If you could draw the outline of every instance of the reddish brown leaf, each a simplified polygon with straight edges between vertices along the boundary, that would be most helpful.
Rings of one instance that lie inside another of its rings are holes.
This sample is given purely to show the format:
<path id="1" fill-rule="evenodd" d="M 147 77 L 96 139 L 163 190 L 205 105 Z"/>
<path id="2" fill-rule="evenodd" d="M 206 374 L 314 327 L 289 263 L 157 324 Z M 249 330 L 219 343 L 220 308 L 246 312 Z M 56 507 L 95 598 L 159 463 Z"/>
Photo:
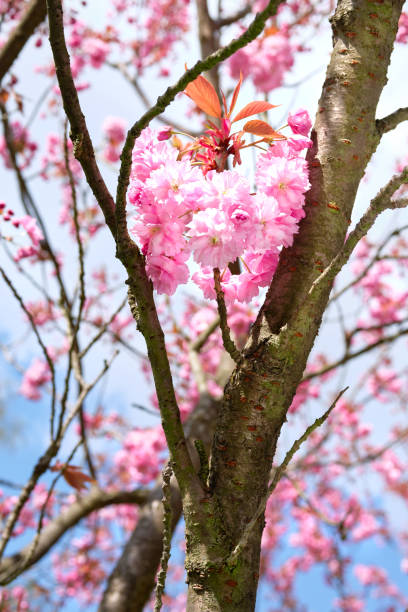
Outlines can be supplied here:
<path id="1" fill-rule="evenodd" d="M 229 116 L 227 110 L 228 112 L 228 109 L 226 99 L 224 94 L 221 90 L 221 96 L 224 109 L 224 114 L 227 116 Z"/>
<path id="2" fill-rule="evenodd" d="M 74 488 L 79 491 L 86 488 L 86 483 L 94 482 L 94 479 L 89 476 L 81 471 L 79 467 L 70 465 L 68 465 L 63 472 L 63 476 L 67 483 Z"/>
<path id="3" fill-rule="evenodd" d="M 255 114 L 261 113 L 276 107 L 276 106 L 264 101 L 253 101 L 245 106 L 238 113 L 232 121 L 232 123 Z"/>
<path id="4" fill-rule="evenodd" d="M 243 78 L 242 72 L 240 72 L 240 78 L 238 83 L 235 89 L 233 94 L 231 103 L 230 108 L 228 113 L 228 117 L 230 117 L 232 113 L 236 103 L 239 93 L 242 84 Z"/>
<path id="5" fill-rule="evenodd" d="M 259 120 L 251 120 L 244 125 L 243 130 L 248 133 L 254 134 L 254 135 L 266 138 L 277 139 L 285 139 L 285 137 L 279 133 L 274 130 L 270 125 L 263 121 Z"/>
<path id="6" fill-rule="evenodd" d="M 184 92 L 187 96 L 191 98 L 199 108 L 207 114 L 213 117 L 220 118 L 221 116 L 221 106 L 216 92 L 212 84 L 205 78 L 199 75 L 194 81 L 188 84 Z"/>
<path id="7" fill-rule="evenodd" d="M 53 466 L 50 466 L 50 471 L 56 472 L 61 470 L 64 478 L 69 485 L 80 491 L 86 487 L 86 483 L 91 482 L 95 482 L 93 478 L 82 472 L 78 466 L 70 465 L 66 466 L 58 460 L 57 460 Z"/>
<path id="8" fill-rule="evenodd" d="M 22 112 L 23 112 L 23 99 L 21 95 L 13 91 L 13 95 L 17 106 L 19 111 Z"/>

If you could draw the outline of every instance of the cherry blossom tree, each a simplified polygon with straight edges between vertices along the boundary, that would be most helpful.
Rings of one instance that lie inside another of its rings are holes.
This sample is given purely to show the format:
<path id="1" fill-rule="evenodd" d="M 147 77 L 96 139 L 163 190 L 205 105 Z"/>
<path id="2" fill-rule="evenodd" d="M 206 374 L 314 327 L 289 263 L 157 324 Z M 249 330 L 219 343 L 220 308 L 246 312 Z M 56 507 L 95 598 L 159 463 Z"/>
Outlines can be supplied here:
<path id="1" fill-rule="evenodd" d="M 404 151 L 393 158 L 394 174 L 375 154 L 391 131 L 394 139 L 408 115 L 408 107 L 396 105 L 388 116 L 377 112 L 392 54 L 406 53 L 408 18 L 401 0 L 304 0 L 239 2 L 195 0 L 109 0 L 97 19 L 85 2 L 53 0 L 0 0 L 0 154 L 5 178 L 0 201 L 1 274 L 11 327 L 1 338 L 2 359 L 18 377 L 18 392 L 40 425 L 39 455 L 25 470 L 26 483 L 16 483 L 12 465 L 0 467 L 0 611 L 93 609 L 107 612 L 147 610 L 254 611 L 257 591 L 259 610 L 374 610 L 401 610 L 408 606 L 408 594 L 395 575 L 408 573 L 408 532 L 395 509 L 408 500 L 406 440 L 407 367 L 403 359 L 407 332 L 407 159 Z M 306 103 L 285 108 L 279 99 L 284 89 L 310 83 L 310 73 L 293 83 L 297 61 L 304 65 L 331 21 L 332 49 L 314 120 Z M 103 101 L 112 94 L 133 97 L 145 109 L 129 122 Z M 390 577 L 384 562 L 369 562 L 361 546 L 380 551 L 391 547 L 399 568 Z M 98 135 L 91 130 L 92 112 L 85 111 L 89 93 L 95 110 L 103 106 L 104 118 Z M 316 577 L 316 599 L 298 586 L 303 575 Z M 28 97 L 23 88 L 28 64 L 39 85 Z M 124 388 L 134 391 L 133 407 L 120 394 Z M 356 199 L 363 186 L 369 195 L 362 207 Z M 162 91 L 154 104 L 149 85 Z M 192 50 L 196 37 L 201 57 L 196 61 Z M 375 172 L 386 177 L 377 192 Z"/>

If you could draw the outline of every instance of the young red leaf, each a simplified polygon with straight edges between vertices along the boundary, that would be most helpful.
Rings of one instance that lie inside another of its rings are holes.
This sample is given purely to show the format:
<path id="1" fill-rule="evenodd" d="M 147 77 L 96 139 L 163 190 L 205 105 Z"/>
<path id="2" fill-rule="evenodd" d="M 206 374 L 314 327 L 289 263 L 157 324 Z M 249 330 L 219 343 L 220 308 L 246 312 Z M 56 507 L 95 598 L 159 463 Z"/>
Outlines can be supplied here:
<path id="1" fill-rule="evenodd" d="M 63 476 L 67 483 L 74 488 L 79 491 L 86 488 L 86 483 L 95 482 L 93 478 L 82 472 L 78 466 L 67 465 L 63 473 Z"/>
<path id="2" fill-rule="evenodd" d="M 253 134 L 260 137 L 278 139 L 285 139 L 285 137 L 279 133 L 274 130 L 270 125 L 265 122 L 261 120 L 251 120 L 244 125 L 243 130 L 245 132 Z"/>
<path id="3" fill-rule="evenodd" d="M 214 117 L 219 118 L 221 117 L 221 106 L 216 92 L 212 84 L 205 78 L 199 75 L 194 81 L 188 84 L 184 92 L 187 96 L 191 98 L 198 107 L 207 114 Z"/>
<path id="4" fill-rule="evenodd" d="M 50 471 L 56 472 L 59 471 L 63 471 L 63 476 L 67 483 L 79 491 L 87 487 L 85 483 L 91 482 L 95 482 L 94 479 L 82 472 L 78 466 L 70 465 L 63 466 L 65 465 L 58 460 L 57 460 L 53 466 L 50 466 Z"/>
<path id="5" fill-rule="evenodd" d="M 253 101 L 245 106 L 238 113 L 232 121 L 232 123 L 255 114 L 261 113 L 271 109 L 277 107 L 277 105 L 273 105 L 267 102 L 263 101 Z"/>
<path id="6" fill-rule="evenodd" d="M 223 103 L 224 110 L 224 114 L 227 116 L 229 116 L 227 111 L 228 111 L 226 99 L 224 94 L 221 90 L 222 103 Z"/>
<path id="7" fill-rule="evenodd" d="M 228 113 L 228 117 L 230 117 L 232 113 L 236 103 L 239 93 L 243 79 L 243 76 L 241 70 L 240 73 L 240 78 L 238 83 L 235 89 L 233 94 L 230 108 Z"/>

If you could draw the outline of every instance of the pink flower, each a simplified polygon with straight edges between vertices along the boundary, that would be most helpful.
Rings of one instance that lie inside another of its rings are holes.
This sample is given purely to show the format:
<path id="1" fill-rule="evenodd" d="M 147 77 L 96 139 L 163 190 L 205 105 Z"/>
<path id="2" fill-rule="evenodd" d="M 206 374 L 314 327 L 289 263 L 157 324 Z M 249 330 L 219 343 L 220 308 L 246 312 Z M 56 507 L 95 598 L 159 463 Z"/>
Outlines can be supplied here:
<path id="1" fill-rule="evenodd" d="M 360 612 L 364 610 L 365 606 L 364 601 L 354 596 L 346 596 L 340 599 L 336 599 L 334 603 L 340 611 L 345 612 Z"/>
<path id="2" fill-rule="evenodd" d="M 39 391 L 40 387 L 51 380 L 51 373 L 49 369 L 48 363 L 44 360 L 36 358 L 25 372 L 22 383 L 20 387 L 20 393 L 28 399 L 35 401 L 41 399 L 41 394 Z"/>
<path id="3" fill-rule="evenodd" d="M 294 156 L 298 156 L 296 155 L 301 151 L 306 148 L 310 148 L 314 145 L 313 144 L 312 140 L 308 138 L 301 138 L 293 139 L 295 138 L 290 138 L 286 141 L 291 151 L 291 152 L 295 154 Z"/>
<path id="4" fill-rule="evenodd" d="M 294 62 L 293 53 L 293 49 L 286 34 L 280 30 L 262 38 L 257 39 L 242 49 L 233 54 L 228 62 L 231 76 L 235 79 L 238 79 L 241 71 L 243 76 L 252 78 L 254 84 L 258 91 L 267 92 L 281 86 L 284 78 L 285 72 L 291 68 Z"/>
<path id="5" fill-rule="evenodd" d="M 233 228 L 229 225 L 225 216 L 221 211 L 211 208 L 204 211 L 196 213 L 190 225 L 190 247 L 196 262 L 206 266 L 217 267 L 221 269 L 225 268 L 228 264 L 236 259 L 244 251 L 244 245 L 234 239 Z"/>
<path id="6" fill-rule="evenodd" d="M 29 215 L 25 215 L 15 220 L 19 222 L 19 223 L 25 230 L 32 242 L 33 246 L 37 247 L 43 239 L 43 234 L 39 227 L 38 227 L 36 219 Z"/>
<path id="7" fill-rule="evenodd" d="M 202 270 L 193 274 L 192 279 L 201 289 L 205 298 L 212 300 L 216 300 L 216 295 L 214 287 L 214 276 L 212 268 L 207 266 L 200 269 Z M 236 290 L 236 285 L 229 269 L 227 268 L 223 274 L 221 282 L 221 287 L 224 294 L 225 303 L 228 305 L 233 303 L 237 297 Z"/>
<path id="8" fill-rule="evenodd" d="M 168 211 L 164 207 L 156 206 L 152 206 L 151 211 L 146 213 L 136 220 L 131 229 L 131 233 L 135 234 L 141 243 L 144 254 L 173 256 L 177 254 L 186 247 L 186 241 L 183 235 L 185 224 L 181 219 L 170 216 Z"/>
<path id="9" fill-rule="evenodd" d="M 300 158 L 290 159 L 274 156 L 270 151 L 260 157 L 256 177 L 257 187 L 269 196 L 273 196 L 277 201 L 281 212 L 292 215 L 298 220 L 304 216 L 303 205 L 304 207 L 304 194 L 310 186 L 306 161 Z"/>
<path id="10" fill-rule="evenodd" d="M 110 51 L 110 48 L 108 44 L 98 38 L 85 38 L 82 42 L 82 49 L 84 53 L 88 56 L 91 64 L 94 68 L 100 68 L 103 64 L 105 62 L 106 58 Z"/>
<path id="11" fill-rule="evenodd" d="M 173 295 L 179 284 L 183 284 L 187 282 L 189 275 L 189 271 L 185 262 L 189 255 L 184 253 L 180 253 L 173 257 L 168 257 L 164 255 L 152 255 L 147 257 L 146 270 L 153 283 L 155 290 L 159 293 L 163 293 L 169 295 Z"/>
<path id="12" fill-rule="evenodd" d="M 166 444 L 164 434 L 161 426 L 156 428 L 140 429 L 135 429 L 127 433 L 124 441 L 123 448 L 116 453 L 115 458 L 115 466 L 123 482 L 133 484 L 138 482 L 142 484 L 147 484 L 157 477 L 161 466 L 160 455 L 166 448 Z"/>
<path id="13" fill-rule="evenodd" d="M 157 139 L 160 141 L 168 140 L 171 137 L 172 133 L 172 128 L 169 126 L 167 126 L 163 128 L 158 132 Z"/>
<path id="14" fill-rule="evenodd" d="M 120 144 L 125 140 L 126 132 L 126 121 L 120 117 L 109 116 L 104 119 L 102 129 L 109 140 L 110 141 L 115 144 Z"/>
<path id="15" fill-rule="evenodd" d="M 132 154 L 132 164 L 131 179 L 143 181 L 147 179 L 153 170 L 165 165 L 171 160 L 176 160 L 178 155 L 177 149 L 168 147 L 166 142 L 159 143 L 157 139 L 157 132 L 149 128 L 145 128 L 137 139 Z"/>
<path id="16" fill-rule="evenodd" d="M 383 569 L 373 566 L 368 566 L 360 564 L 355 566 L 354 570 L 355 574 L 360 581 L 364 586 L 373 585 L 378 585 L 382 584 L 387 583 L 387 579 L 385 571 Z"/>
<path id="17" fill-rule="evenodd" d="M 312 125 L 308 112 L 304 109 L 298 109 L 294 114 L 289 113 L 287 122 L 291 129 L 294 134 L 298 134 L 304 136 L 308 135 Z"/>
<path id="18" fill-rule="evenodd" d="M 402 43 L 407 43 L 408 41 L 408 13 L 402 12 L 399 20 L 398 29 L 396 40 L 397 42 Z"/>

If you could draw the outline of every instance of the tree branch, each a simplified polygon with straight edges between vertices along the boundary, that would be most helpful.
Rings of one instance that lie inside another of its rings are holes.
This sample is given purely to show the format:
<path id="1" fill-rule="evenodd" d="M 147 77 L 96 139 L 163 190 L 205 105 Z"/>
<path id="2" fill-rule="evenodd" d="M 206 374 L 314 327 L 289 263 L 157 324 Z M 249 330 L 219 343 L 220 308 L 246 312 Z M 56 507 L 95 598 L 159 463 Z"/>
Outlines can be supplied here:
<path id="1" fill-rule="evenodd" d="M 330 297 L 329 304 L 336 300 L 344 293 L 354 286 L 361 280 L 365 277 L 367 273 L 376 262 L 380 261 L 385 258 L 381 254 L 381 253 L 389 241 L 394 237 L 400 235 L 404 231 L 408 229 L 408 225 L 404 225 L 404 226 L 392 231 L 384 238 L 382 242 L 378 247 L 374 255 L 361 272 L 360 274 Z"/>
<path id="2" fill-rule="evenodd" d="M 0 50 L 0 82 L 11 67 L 16 59 L 35 30 L 46 17 L 46 4 L 45 0 L 32 0 L 28 6 L 20 22 L 17 26 L 11 33 L 4 45 Z"/>
<path id="3" fill-rule="evenodd" d="M 284 460 L 276 470 L 273 479 L 269 486 L 266 494 L 262 500 L 256 512 L 244 531 L 240 540 L 232 552 L 228 560 L 229 565 L 234 565 L 241 551 L 245 546 L 256 524 L 265 511 L 268 499 L 276 487 L 287 468 L 294 455 L 313 432 L 325 422 L 331 413 L 340 398 L 348 388 L 347 387 L 340 391 L 333 402 L 324 414 L 316 419 L 306 430 L 300 438 L 295 441 L 285 456 Z"/>
<path id="4" fill-rule="evenodd" d="M 136 134 L 133 139 L 128 134 L 135 134 L 134 130 L 129 130 L 124 149 L 129 154 L 127 160 L 128 164 L 124 163 L 124 153 L 122 153 L 122 169 L 127 166 L 126 185 L 122 194 L 123 198 L 116 206 L 101 176 L 95 158 L 93 147 L 79 101 L 72 75 L 64 36 L 62 4 L 60 0 L 47 0 L 50 29 L 50 40 L 65 112 L 70 122 L 75 157 L 80 161 L 88 182 L 103 212 L 107 223 L 117 244 L 117 255 L 128 272 L 129 302 L 132 314 L 145 338 L 156 387 L 166 439 L 174 465 L 174 470 L 182 491 L 193 490 L 201 497 L 201 487 L 197 476 L 194 471 L 189 453 L 186 445 L 178 407 L 175 395 L 169 363 L 162 331 L 154 302 L 152 284 L 146 273 L 144 259 L 137 246 L 128 235 L 126 219 L 126 193 L 129 179 L 132 151 Z M 123 185 L 120 179 L 118 185 Z"/>
<path id="5" fill-rule="evenodd" d="M 45 359 L 50 370 L 52 388 L 51 411 L 53 415 L 55 413 L 56 395 L 56 381 L 54 364 L 41 337 L 32 315 L 25 305 L 23 299 L 17 291 L 12 282 L 6 274 L 4 270 L 0 267 L 0 273 L 13 294 L 29 321 Z M 1 558 L 1 551 L 0 556 Z"/>
<path id="6" fill-rule="evenodd" d="M 211 324 L 192 342 L 190 348 L 197 353 L 200 352 L 203 347 L 206 343 L 211 334 L 218 328 L 220 324 L 220 319 L 218 315 Z"/>
<path id="7" fill-rule="evenodd" d="M 408 198 L 403 198 L 396 200 L 391 200 L 391 198 L 398 189 L 404 184 L 408 183 L 408 166 L 400 173 L 393 176 L 387 184 L 378 193 L 371 202 L 369 207 L 357 224 L 355 228 L 349 235 L 343 247 L 317 279 L 313 282 L 307 297 L 311 297 L 318 287 L 319 287 L 325 282 L 331 282 L 347 262 L 357 243 L 364 237 L 374 224 L 378 216 L 387 209 L 396 209 L 408 206 Z"/>
<path id="8" fill-rule="evenodd" d="M 162 598 L 165 588 L 165 584 L 170 556 L 172 531 L 172 519 L 171 490 L 170 481 L 172 474 L 172 467 L 170 461 L 164 469 L 162 474 L 163 482 L 162 488 L 163 492 L 162 505 L 163 503 L 163 547 L 160 565 L 160 570 L 157 578 L 156 591 L 156 596 L 154 612 L 160 612 L 162 607 Z"/>
<path id="9" fill-rule="evenodd" d="M 376 119 L 376 126 L 380 136 L 394 129 L 402 122 L 408 120 L 408 107 L 400 108 L 389 115 L 381 119 Z"/>
<path id="10" fill-rule="evenodd" d="M 143 609 L 149 599 L 154 583 L 162 552 L 163 530 L 163 506 L 160 502 L 162 494 L 162 478 L 160 477 L 156 485 L 150 494 L 149 501 L 141 510 L 138 523 L 109 578 L 103 598 L 99 608 L 99 612 L 130 612 Z M 193 412 L 189 417 L 185 426 L 186 434 L 188 441 L 198 438 L 204 443 L 205 447 L 209 449 L 213 435 L 219 403 L 206 392 L 200 398 Z M 172 530 L 173 532 L 181 516 L 181 501 L 180 492 L 176 482 L 173 478 L 171 482 L 172 492 L 171 500 L 172 512 Z"/>
<path id="11" fill-rule="evenodd" d="M 231 357 L 236 363 L 240 363 L 242 356 L 231 337 L 227 319 L 227 312 L 223 293 L 220 280 L 220 272 L 218 268 L 214 268 L 214 283 L 218 308 L 223 343 L 224 347 Z"/>
<path id="12" fill-rule="evenodd" d="M 220 19 L 213 20 L 213 24 L 215 28 L 219 29 L 223 27 L 231 25 L 242 19 L 246 16 L 251 12 L 251 3 L 248 3 L 248 5 L 235 13 L 235 14 L 229 16 L 223 17 L 218 18 Z"/>
<path id="13" fill-rule="evenodd" d="M 347 353 L 340 359 L 314 372 L 305 375 L 300 382 L 304 382 L 323 375 L 354 359 L 363 355 L 382 345 L 390 343 L 407 334 L 408 334 L 408 328 L 399 330 L 394 334 L 387 336 L 381 338 L 375 342 L 367 345 L 354 353 Z M 397 320 L 394 324 L 398 324 Z"/>
<path id="14" fill-rule="evenodd" d="M 113 491 L 107 492 L 95 487 L 90 492 L 87 496 L 80 498 L 49 523 L 41 533 L 34 551 L 28 564 L 24 569 L 24 571 L 39 561 L 59 540 L 68 530 L 74 526 L 81 520 L 93 512 L 110 505 L 117 504 L 133 504 L 142 505 L 146 503 L 150 494 L 148 490 L 138 489 L 131 491 Z M 13 571 L 13 568 L 21 562 L 29 551 L 31 545 L 29 545 L 17 553 L 3 559 L 0 565 L 0 584 L 5 575 Z"/>
<path id="15" fill-rule="evenodd" d="M 50 33 L 49 38 L 54 58 L 57 77 L 63 101 L 64 109 L 70 123 L 71 132 L 70 136 L 74 146 L 74 155 L 81 165 L 89 185 L 102 210 L 107 224 L 114 237 L 116 236 L 114 201 L 101 175 L 96 161 L 93 147 L 79 101 L 78 95 L 71 73 L 69 56 L 65 42 L 63 24 L 63 15 L 61 0 L 47 0 L 47 5 Z"/>

